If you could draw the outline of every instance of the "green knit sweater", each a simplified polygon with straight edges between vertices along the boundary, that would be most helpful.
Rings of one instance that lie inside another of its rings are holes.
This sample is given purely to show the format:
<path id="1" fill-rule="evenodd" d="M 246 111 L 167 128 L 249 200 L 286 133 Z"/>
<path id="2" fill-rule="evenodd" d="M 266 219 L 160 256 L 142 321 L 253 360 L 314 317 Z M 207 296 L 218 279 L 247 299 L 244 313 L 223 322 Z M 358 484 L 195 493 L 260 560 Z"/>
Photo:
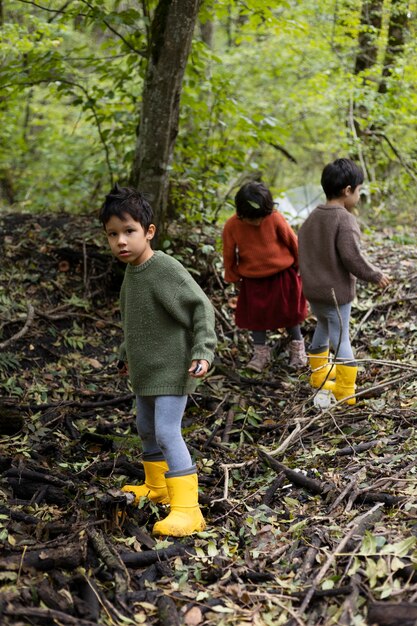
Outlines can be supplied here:
<path id="1" fill-rule="evenodd" d="M 213 359 L 216 342 L 213 307 L 204 293 L 186 269 L 177 260 L 157 250 L 150 259 L 138 266 L 128 265 L 126 271 L 120 294 L 120 301 L 124 339 L 120 352 L 120 358 L 128 363 L 129 375 L 134 393 L 141 396 L 158 395 L 186 395 L 194 391 L 199 381 L 187 373 L 193 359 L 203 359 L 211 363 Z"/>

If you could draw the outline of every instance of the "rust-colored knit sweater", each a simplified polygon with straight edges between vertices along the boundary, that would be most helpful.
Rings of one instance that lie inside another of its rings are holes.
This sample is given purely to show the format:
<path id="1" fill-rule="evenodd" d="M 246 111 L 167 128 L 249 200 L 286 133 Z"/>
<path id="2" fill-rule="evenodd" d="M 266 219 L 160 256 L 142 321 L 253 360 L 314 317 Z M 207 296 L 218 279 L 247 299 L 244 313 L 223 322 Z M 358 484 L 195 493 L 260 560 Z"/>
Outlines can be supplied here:
<path id="1" fill-rule="evenodd" d="M 296 235 L 285 219 L 277 210 L 263 218 L 259 225 L 249 224 L 238 218 L 236 214 L 226 221 L 223 231 L 223 255 L 225 275 L 225 282 L 237 282 L 243 277 L 257 278 L 270 276 L 298 264 L 298 247 Z"/>

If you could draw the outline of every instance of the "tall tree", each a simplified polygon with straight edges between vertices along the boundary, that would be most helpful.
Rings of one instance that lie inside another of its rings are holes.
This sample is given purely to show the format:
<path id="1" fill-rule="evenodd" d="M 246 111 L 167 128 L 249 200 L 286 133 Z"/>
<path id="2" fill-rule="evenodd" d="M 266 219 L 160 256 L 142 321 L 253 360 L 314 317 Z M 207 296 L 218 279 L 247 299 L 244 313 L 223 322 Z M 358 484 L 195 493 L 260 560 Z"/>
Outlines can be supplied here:
<path id="1" fill-rule="evenodd" d="M 378 37 L 381 29 L 382 21 L 383 0 L 363 0 L 358 40 L 358 51 L 356 56 L 354 73 L 357 74 L 374 66 L 377 60 L 378 48 Z"/>
<path id="2" fill-rule="evenodd" d="M 382 74 L 379 86 L 379 93 L 387 93 L 387 80 L 391 74 L 397 60 L 404 50 L 404 47 L 408 30 L 409 14 L 408 2 L 404 0 L 391 0 L 391 9 L 388 30 L 388 35 L 384 58 Z"/>
<path id="3" fill-rule="evenodd" d="M 175 142 L 178 131 L 180 98 L 184 73 L 191 45 L 194 28 L 201 0 L 160 0 L 155 11 L 151 26 L 150 37 L 149 54 L 141 105 L 139 130 L 130 182 L 148 195 L 155 211 L 155 221 L 157 225 L 163 222 L 166 207 L 170 166 L 172 161 Z"/>

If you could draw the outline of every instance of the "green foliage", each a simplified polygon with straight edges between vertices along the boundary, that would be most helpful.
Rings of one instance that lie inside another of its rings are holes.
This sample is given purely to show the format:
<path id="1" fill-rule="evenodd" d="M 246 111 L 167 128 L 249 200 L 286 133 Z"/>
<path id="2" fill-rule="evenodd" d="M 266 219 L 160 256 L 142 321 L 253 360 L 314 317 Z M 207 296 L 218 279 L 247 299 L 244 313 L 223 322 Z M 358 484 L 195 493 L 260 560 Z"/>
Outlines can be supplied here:
<path id="1" fill-rule="evenodd" d="M 405 222 L 415 201 L 415 166 L 416 50 L 410 37 L 386 81 L 386 93 L 378 93 L 386 43 L 390 3 L 385 2 L 382 31 L 373 33 L 378 50 L 378 62 L 358 76 L 354 74 L 361 15 L 361 0 L 324 1 L 318 6 L 309 2 L 250 0 L 244 3 L 234 0 L 204 1 L 200 13 L 201 24 L 212 23 L 214 36 L 210 47 L 197 29 L 184 80 L 180 111 L 181 120 L 172 169 L 168 217 L 182 216 L 189 220 L 215 220 L 220 212 L 231 211 L 233 194 L 245 178 L 263 178 L 276 194 L 289 187 L 318 181 L 323 165 L 338 155 L 349 154 L 365 161 L 379 218 Z M 95 1 L 87 3 L 76 0 L 62 10 L 61 3 L 52 0 L 47 10 L 15 1 L 7 2 L 0 38 L 0 116 L 0 195 L 17 207 L 33 211 L 90 211 L 97 206 L 112 180 L 128 178 L 132 164 L 148 45 L 147 34 L 157 1 L 147 2 L 149 14 L 136 2 Z M 352 109 L 367 112 L 358 116 L 354 127 Z"/>
<path id="2" fill-rule="evenodd" d="M 18 369 L 20 365 L 19 359 L 16 355 L 9 352 L 0 352 L 0 373 L 3 375 L 7 373 Z"/>

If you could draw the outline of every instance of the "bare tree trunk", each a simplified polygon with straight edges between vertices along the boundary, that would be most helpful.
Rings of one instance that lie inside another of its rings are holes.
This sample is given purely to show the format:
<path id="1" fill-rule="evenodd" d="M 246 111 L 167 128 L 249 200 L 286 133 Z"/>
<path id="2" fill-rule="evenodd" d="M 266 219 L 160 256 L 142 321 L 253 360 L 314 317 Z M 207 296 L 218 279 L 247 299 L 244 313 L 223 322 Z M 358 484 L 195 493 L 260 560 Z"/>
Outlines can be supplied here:
<path id="1" fill-rule="evenodd" d="M 378 89 L 379 93 L 386 93 L 387 89 L 387 78 L 391 75 L 397 56 L 403 52 L 409 22 L 408 3 L 403 0 L 392 0 L 390 17 L 388 29 L 388 37 L 387 46 L 385 52 L 382 76 Z"/>
<path id="2" fill-rule="evenodd" d="M 214 25 L 213 20 L 207 20 L 203 23 L 199 23 L 201 37 L 202 41 L 206 44 L 207 47 L 211 49 L 213 45 Z"/>
<path id="3" fill-rule="evenodd" d="M 355 66 L 355 75 L 364 72 L 363 83 L 380 94 L 386 93 L 388 88 L 387 81 L 393 71 L 399 55 L 403 53 L 409 25 L 408 6 L 408 0 L 390 0 L 390 9 L 387 42 L 381 75 L 375 73 L 372 78 L 373 82 L 369 82 L 370 78 L 366 71 L 372 69 L 377 64 L 378 42 L 382 24 L 382 12 L 384 5 L 384 0 L 364 0 L 362 8 L 360 31 L 358 39 L 359 46 Z M 382 120 L 375 121 L 371 119 L 366 105 L 353 103 L 352 118 L 352 125 L 357 138 L 362 139 L 361 161 L 369 173 L 369 168 L 365 165 L 366 156 L 370 164 L 378 162 L 377 155 L 382 142 L 386 141 L 404 166 L 412 174 L 412 166 L 403 161 L 396 147 L 392 145 L 384 132 L 384 124 Z"/>
<path id="4" fill-rule="evenodd" d="M 378 50 L 378 37 L 381 29 L 382 21 L 383 0 L 364 0 L 362 7 L 360 29 L 358 39 L 359 49 L 356 57 L 354 73 L 359 74 L 360 72 L 370 68 L 376 63 Z"/>
<path id="5" fill-rule="evenodd" d="M 147 194 L 155 212 L 155 222 L 157 226 L 162 224 L 166 210 L 169 173 L 179 122 L 179 104 L 183 78 L 192 40 L 194 28 L 201 0 L 160 0 L 154 14 L 151 27 L 149 57 L 142 98 L 139 131 L 130 179 L 131 184 Z"/>
<path id="6" fill-rule="evenodd" d="M 365 73 L 376 65 L 378 50 L 378 40 L 381 32 L 383 8 L 384 0 L 363 0 L 362 6 L 358 39 L 358 49 L 355 61 L 354 74 L 359 75 L 363 72 L 365 72 L 364 76 L 362 80 L 364 84 L 369 83 L 369 76 Z M 355 100 L 352 104 L 349 116 L 349 123 L 351 130 L 355 137 L 363 142 L 363 148 L 367 142 L 367 134 L 363 132 L 363 125 L 361 121 L 365 120 L 368 125 L 368 108 L 363 104 L 358 104 Z M 352 158 L 358 158 L 366 174 L 366 178 L 371 177 L 366 161 L 365 153 L 360 143 L 357 143 L 357 152 L 352 154 Z"/>

